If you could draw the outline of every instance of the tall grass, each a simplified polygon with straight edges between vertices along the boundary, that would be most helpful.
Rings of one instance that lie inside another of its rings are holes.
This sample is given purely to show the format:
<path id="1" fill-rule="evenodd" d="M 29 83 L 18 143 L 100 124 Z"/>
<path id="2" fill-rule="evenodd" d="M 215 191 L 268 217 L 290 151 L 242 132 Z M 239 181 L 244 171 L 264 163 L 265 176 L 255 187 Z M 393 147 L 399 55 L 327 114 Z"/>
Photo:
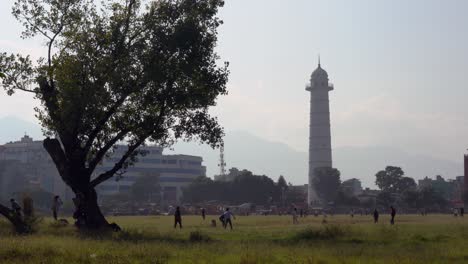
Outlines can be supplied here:
<path id="1" fill-rule="evenodd" d="M 398 216 L 396 226 L 390 226 L 387 221 L 374 225 L 371 218 L 356 216 L 352 219 L 346 216 L 329 216 L 327 224 L 322 224 L 320 217 L 300 218 L 300 225 L 293 225 L 289 216 L 261 216 L 239 217 L 234 221 L 234 230 L 210 227 L 209 220 L 204 221 L 196 216 L 184 217 L 184 229 L 173 229 L 171 217 L 121 217 L 110 219 L 123 227 L 123 232 L 100 236 L 88 236 L 78 232 L 71 226 L 57 226 L 49 219 L 44 219 L 37 233 L 29 236 L 17 236 L 12 233 L 9 224 L 0 219 L 0 263 L 103 263 L 107 264 L 116 263 L 463 263 L 468 262 L 468 219 L 456 218 L 448 216 L 435 215 L 427 217 L 415 216 Z"/>

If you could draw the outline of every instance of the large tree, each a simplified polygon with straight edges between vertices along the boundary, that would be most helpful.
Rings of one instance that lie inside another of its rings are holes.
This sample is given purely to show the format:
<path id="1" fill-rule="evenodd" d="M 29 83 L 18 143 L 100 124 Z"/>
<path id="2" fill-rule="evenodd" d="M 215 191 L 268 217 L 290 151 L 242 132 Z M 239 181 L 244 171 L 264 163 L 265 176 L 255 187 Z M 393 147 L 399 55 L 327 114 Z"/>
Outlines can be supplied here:
<path id="1" fill-rule="evenodd" d="M 412 191 L 416 189 L 416 184 L 413 178 L 407 177 L 404 176 L 404 171 L 400 167 L 390 166 L 386 166 L 385 170 L 379 171 L 376 175 L 376 185 L 383 191 L 391 193 L 397 193 L 401 194 L 407 191 Z"/>
<path id="2" fill-rule="evenodd" d="M 55 164 L 61 177 L 76 195 L 77 212 L 84 227 L 94 229 L 106 227 L 108 223 L 98 207 L 95 187 L 127 167 L 137 156 L 139 147 L 149 142 L 166 146 L 179 139 L 197 139 L 216 148 L 221 143 L 223 132 L 216 119 L 208 114 L 209 107 L 214 105 L 218 96 L 226 93 L 226 86 L 228 74 L 227 63 L 218 66 L 218 57 L 214 50 L 217 42 L 217 29 L 222 22 L 217 16 L 218 9 L 224 4 L 222 0 L 164 0 L 144 2 L 140 0 L 107 0 L 97 5 L 92 0 L 16 0 L 12 13 L 24 26 L 23 37 L 40 36 L 45 43 L 46 56 L 33 63 L 29 56 L 0 54 L 0 70 L 3 74 L 2 85 L 9 95 L 19 91 L 30 92 L 41 102 L 41 106 L 35 110 L 47 137 L 44 141 L 44 146 Z M 128 146 L 111 169 L 98 175 L 93 174 L 97 165 L 122 142 Z"/>
<path id="3" fill-rule="evenodd" d="M 338 193 L 341 182 L 340 175 L 340 171 L 334 168 L 326 167 L 319 167 L 314 170 L 313 184 L 318 195 L 321 200 L 328 202 L 333 201 Z"/>

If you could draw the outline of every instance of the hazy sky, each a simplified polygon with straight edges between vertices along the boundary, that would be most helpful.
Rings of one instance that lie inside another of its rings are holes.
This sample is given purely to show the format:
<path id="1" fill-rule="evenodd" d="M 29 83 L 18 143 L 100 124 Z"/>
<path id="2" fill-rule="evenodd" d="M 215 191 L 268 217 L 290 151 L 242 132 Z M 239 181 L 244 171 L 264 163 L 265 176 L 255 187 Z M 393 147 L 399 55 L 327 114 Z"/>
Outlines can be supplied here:
<path id="1" fill-rule="evenodd" d="M 468 98 L 468 15 L 468 1 L 446 0 L 433 1 L 423 0 L 314 1 L 310 0 L 228 0 L 220 15 L 226 23 L 220 28 L 219 51 L 222 58 L 230 62 L 231 75 L 229 85 L 229 95 L 220 99 L 218 107 L 213 110 L 228 131 L 245 130 L 267 139 L 284 142 L 299 150 L 307 151 L 309 96 L 304 89 L 311 73 L 317 66 L 317 54 L 321 55 L 323 67 L 328 71 L 330 80 L 335 86 L 335 90 L 331 92 L 332 146 L 391 146 L 413 153 L 422 153 L 432 156 L 459 161 L 468 144 L 468 108 L 465 102 Z M 13 0 L 1 0 L 0 5 L 0 22 L 2 26 L 0 40 L 0 51 L 25 52 L 38 56 L 42 53 L 39 41 L 24 41 L 19 38 L 21 27 L 9 14 Z M 0 116 L 15 115 L 27 120 L 34 120 L 32 99 L 20 94 L 10 97 L 0 92 Z"/>

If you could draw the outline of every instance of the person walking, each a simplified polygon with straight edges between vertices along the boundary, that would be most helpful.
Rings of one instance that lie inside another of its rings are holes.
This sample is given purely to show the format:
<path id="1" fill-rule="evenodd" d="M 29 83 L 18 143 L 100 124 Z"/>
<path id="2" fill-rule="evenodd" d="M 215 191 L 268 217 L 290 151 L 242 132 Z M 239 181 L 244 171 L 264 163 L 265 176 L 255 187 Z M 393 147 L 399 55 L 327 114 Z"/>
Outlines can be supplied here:
<path id="1" fill-rule="evenodd" d="M 179 228 L 182 229 L 182 223 L 181 214 L 179 206 L 177 206 L 174 214 L 175 221 L 174 224 L 174 228 L 178 227 L 177 226 L 177 224 L 179 224 Z"/>
<path id="2" fill-rule="evenodd" d="M 232 214 L 233 213 L 229 211 L 229 208 L 226 208 L 225 212 L 223 214 L 224 223 L 224 227 L 226 230 L 228 223 L 230 226 L 231 231 L 233 229 L 232 222 L 231 218 L 234 218 L 235 220 L 235 216 Z"/>
<path id="3" fill-rule="evenodd" d="M 391 208 L 391 220 L 390 222 L 393 226 L 394 224 L 394 220 L 396 213 L 396 211 L 394 207 L 393 206 L 389 207 Z"/>
<path id="4" fill-rule="evenodd" d="M 53 218 L 57 221 L 58 212 L 60 208 L 63 204 L 62 199 L 61 201 L 60 196 L 56 195 L 53 200 L 52 204 L 52 208 Z"/>
<path id="5" fill-rule="evenodd" d="M 205 220 L 206 214 L 205 208 L 202 208 L 201 212 L 203 220 Z"/>
<path id="6" fill-rule="evenodd" d="M 17 203 L 15 199 L 11 198 L 10 200 L 11 208 L 13 211 L 17 216 L 21 216 L 21 206 Z"/>
<path id="7" fill-rule="evenodd" d="M 379 215 L 379 214 L 376 208 L 375 209 L 373 213 L 374 221 L 374 223 L 378 223 Z"/>

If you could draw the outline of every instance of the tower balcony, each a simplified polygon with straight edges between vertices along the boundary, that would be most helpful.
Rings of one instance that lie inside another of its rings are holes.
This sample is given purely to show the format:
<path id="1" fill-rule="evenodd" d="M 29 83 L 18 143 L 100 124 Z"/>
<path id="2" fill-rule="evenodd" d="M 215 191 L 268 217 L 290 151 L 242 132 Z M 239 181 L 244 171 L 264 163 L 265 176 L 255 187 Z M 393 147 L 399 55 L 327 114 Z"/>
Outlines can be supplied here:
<path id="1" fill-rule="evenodd" d="M 324 88 L 330 91 L 334 90 L 334 84 L 332 83 L 324 84 L 320 85 L 316 84 L 311 84 L 307 83 L 306 86 L 305 90 L 308 91 L 316 90 L 320 89 L 324 89 Z"/>

